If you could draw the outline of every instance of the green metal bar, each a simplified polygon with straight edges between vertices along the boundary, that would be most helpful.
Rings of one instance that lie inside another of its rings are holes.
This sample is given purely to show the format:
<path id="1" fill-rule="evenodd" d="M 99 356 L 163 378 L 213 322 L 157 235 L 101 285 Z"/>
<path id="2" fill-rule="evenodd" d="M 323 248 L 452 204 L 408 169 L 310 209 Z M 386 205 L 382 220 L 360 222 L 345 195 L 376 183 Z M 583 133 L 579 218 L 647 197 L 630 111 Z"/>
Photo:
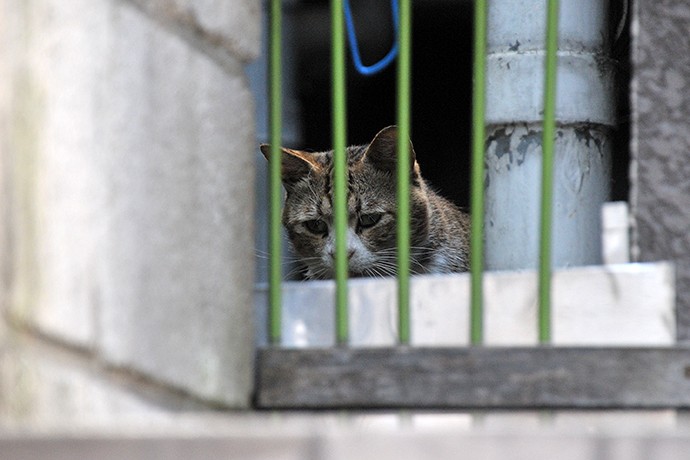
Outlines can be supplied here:
<path id="1" fill-rule="evenodd" d="M 544 111 L 542 152 L 542 185 L 540 235 L 539 295 L 539 341 L 544 344 L 551 342 L 551 253 L 552 231 L 553 181 L 553 163 L 555 136 L 555 118 L 557 79 L 558 22 L 559 0 L 549 0 L 547 12 L 546 53 L 544 99 Z"/>
<path id="2" fill-rule="evenodd" d="M 470 336 L 472 345 L 480 345 L 483 341 L 483 288 L 482 283 L 484 263 L 483 248 L 484 190 L 485 113 L 485 98 L 486 86 L 485 82 L 486 60 L 487 0 L 476 0 L 475 4 L 474 25 L 473 102 L 471 188 L 471 249 L 470 259 L 471 281 L 471 303 Z"/>
<path id="3" fill-rule="evenodd" d="M 348 216 L 347 201 L 347 169 L 346 146 L 346 84 L 345 51 L 345 30 L 343 6 L 343 0 L 331 0 L 332 44 L 332 124 L 334 151 L 334 222 L 336 241 L 335 277 L 336 285 L 336 336 L 339 344 L 347 344 L 349 332 L 348 321 L 348 295 L 347 290 L 348 268 L 347 239 Z"/>
<path id="4" fill-rule="evenodd" d="M 281 172 L 282 92 L 281 33 L 282 23 L 281 0 L 272 0 L 270 14 L 270 50 L 269 71 L 270 101 L 270 138 L 271 148 L 269 166 L 270 199 L 269 224 L 270 228 L 269 243 L 269 338 L 272 343 L 279 343 L 281 338 L 281 292 L 282 272 L 281 259 L 282 255 L 281 238 Z"/>
<path id="5" fill-rule="evenodd" d="M 399 10 L 399 53 L 397 88 L 398 159 L 397 166 L 398 179 L 397 184 L 398 213 L 397 218 L 397 260 L 399 324 L 399 343 L 404 344 L 409 344 L 410 338 L 410 223 L 410 157 L 409 144 L 410 134 L 411 78 L 411 19 L 412 13 L 411 0 L 401 0 Z"/>

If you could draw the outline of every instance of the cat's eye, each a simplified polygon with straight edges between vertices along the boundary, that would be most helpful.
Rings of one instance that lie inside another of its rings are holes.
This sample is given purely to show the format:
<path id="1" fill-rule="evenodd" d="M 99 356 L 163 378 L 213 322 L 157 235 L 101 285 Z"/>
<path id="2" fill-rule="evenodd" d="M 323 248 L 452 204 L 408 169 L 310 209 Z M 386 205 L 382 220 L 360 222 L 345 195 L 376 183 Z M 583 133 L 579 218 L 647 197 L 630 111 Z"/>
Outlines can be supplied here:
<path id="1" fill-rule="evenodd" d="M 367 228 L 372 227 L 378 223 L 382 217 L 382 213 L 373 213 L 369 214 L 364 214 L 359 217 L 358 223 L 361 228 Z"/>
<path id="2" fill-rule="evenodd" d="M 313 220 L 305 221 L 304 226 L 311 232 L 317 234 L 323 234 L 327 233 L 328 228 L 327 223 L 320 219 L 315 219 Z"/>

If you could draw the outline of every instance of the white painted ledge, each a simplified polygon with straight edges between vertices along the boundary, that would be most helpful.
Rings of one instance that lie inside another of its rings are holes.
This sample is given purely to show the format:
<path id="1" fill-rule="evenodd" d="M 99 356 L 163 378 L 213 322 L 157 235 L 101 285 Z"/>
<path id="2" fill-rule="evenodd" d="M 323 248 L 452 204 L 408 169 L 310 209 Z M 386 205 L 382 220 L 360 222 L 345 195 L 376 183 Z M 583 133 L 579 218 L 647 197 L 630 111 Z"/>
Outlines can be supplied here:
<path id="1" fill-rule="evenodd" d="M 675 343 L 675 290 L 673 265 L 666 263 L 649 263 L 583 267 L 559 270 L 554 273 L 552 289 L 553 344 L 560 346 L 664 346 Z M 464 346 L 469 344 L 470 274 L 415 276 L 411 282 L 411 343 L 417 346 Z M 538 343 L 537 320 L 537 276 L 535 272 L 487 272 L 484 277 L 485 321 L 485 344 L 495 346 L 531 345 Z M 335 283 L 331 281 L 289 282 L 283 284 L 283 310 L 282 345 L 288 347 L 334 346 L 334 297 Z M 388 346 L 396 343 L 397 329 L 396 284 L 394 279 L 356 279 L 350 281 L 349 299 L 350 341 L 351 346 Z M 259 288 L 257 298 L 258 305 L 266 306 L 266 289 Z M 258 315 L 260 333 L 265 329 L 262 316 Z M 265 343 L 265 334 L 258 341 Z"/>

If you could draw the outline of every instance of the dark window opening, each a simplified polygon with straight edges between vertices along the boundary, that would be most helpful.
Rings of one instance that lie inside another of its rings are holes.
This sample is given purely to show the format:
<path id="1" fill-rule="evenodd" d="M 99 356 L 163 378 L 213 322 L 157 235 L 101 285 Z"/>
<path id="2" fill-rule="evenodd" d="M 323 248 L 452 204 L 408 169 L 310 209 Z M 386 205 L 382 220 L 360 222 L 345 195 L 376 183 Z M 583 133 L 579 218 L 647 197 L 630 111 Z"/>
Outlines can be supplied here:
<path id="1" fill-rule="evenodd" d="M 472 82 L 472 1 L 437 0 L 414 3 L 413 21 L 412 138 L 424 177 L 441 193 L 463 208 L 469 205 L 469 185 Z M 295 5 L 296 86 L 302 114 L 302 145 L 296 147 L 323 150 L 331 148 L 330 2 L 322 0 L 304 0 Z M 366 77 L 357 73 L 348 54 L 347 80 L 348 100 L 348 144 L 366 144 L 380 128 L 396 123 L 396 70 L 395 63 L 378 75 Z M 619 64 L 617 83 L 618 126 L 613 135 L 613 163 L 611 183 L 611 200 L 627 200 L 628 193 L 629 137 L 629 108 L 628 95 L 630 42 L 626 26 L 612 46 L 612 56 Z M 368 2 L 351 0 L 363 62 L 374 63 L 389 51 L 393 36 L 389 1 Z M 610 10 L 612 41 L 624 14 L 623 2 L 613 0 Z"/>

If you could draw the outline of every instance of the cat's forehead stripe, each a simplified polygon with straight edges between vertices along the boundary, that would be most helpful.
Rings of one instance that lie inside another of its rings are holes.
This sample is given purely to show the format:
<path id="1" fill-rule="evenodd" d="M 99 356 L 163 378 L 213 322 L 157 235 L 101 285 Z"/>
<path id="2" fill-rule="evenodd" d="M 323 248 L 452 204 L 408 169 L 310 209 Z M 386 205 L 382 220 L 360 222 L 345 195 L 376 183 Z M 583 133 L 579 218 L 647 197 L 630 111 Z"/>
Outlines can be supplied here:
<path id="1" fill-rule="evenodd" d="M 364 151 L 364 146 L 358 146 L 347 148 L 348 167 L 346 170 L 346 174 L 347 192 L 350 197 L 356 195 L 352 171 L 352 166 L 358 162 Z M 334 184 L 335 180 L 334 175 L 334 170 L 333 153 L 328 151 L 325 155 L 329 161 L 327 170 L 324 176 L 324 196 L 328 198 L 330 205 L 333 206 L 334 192 Z"/>

